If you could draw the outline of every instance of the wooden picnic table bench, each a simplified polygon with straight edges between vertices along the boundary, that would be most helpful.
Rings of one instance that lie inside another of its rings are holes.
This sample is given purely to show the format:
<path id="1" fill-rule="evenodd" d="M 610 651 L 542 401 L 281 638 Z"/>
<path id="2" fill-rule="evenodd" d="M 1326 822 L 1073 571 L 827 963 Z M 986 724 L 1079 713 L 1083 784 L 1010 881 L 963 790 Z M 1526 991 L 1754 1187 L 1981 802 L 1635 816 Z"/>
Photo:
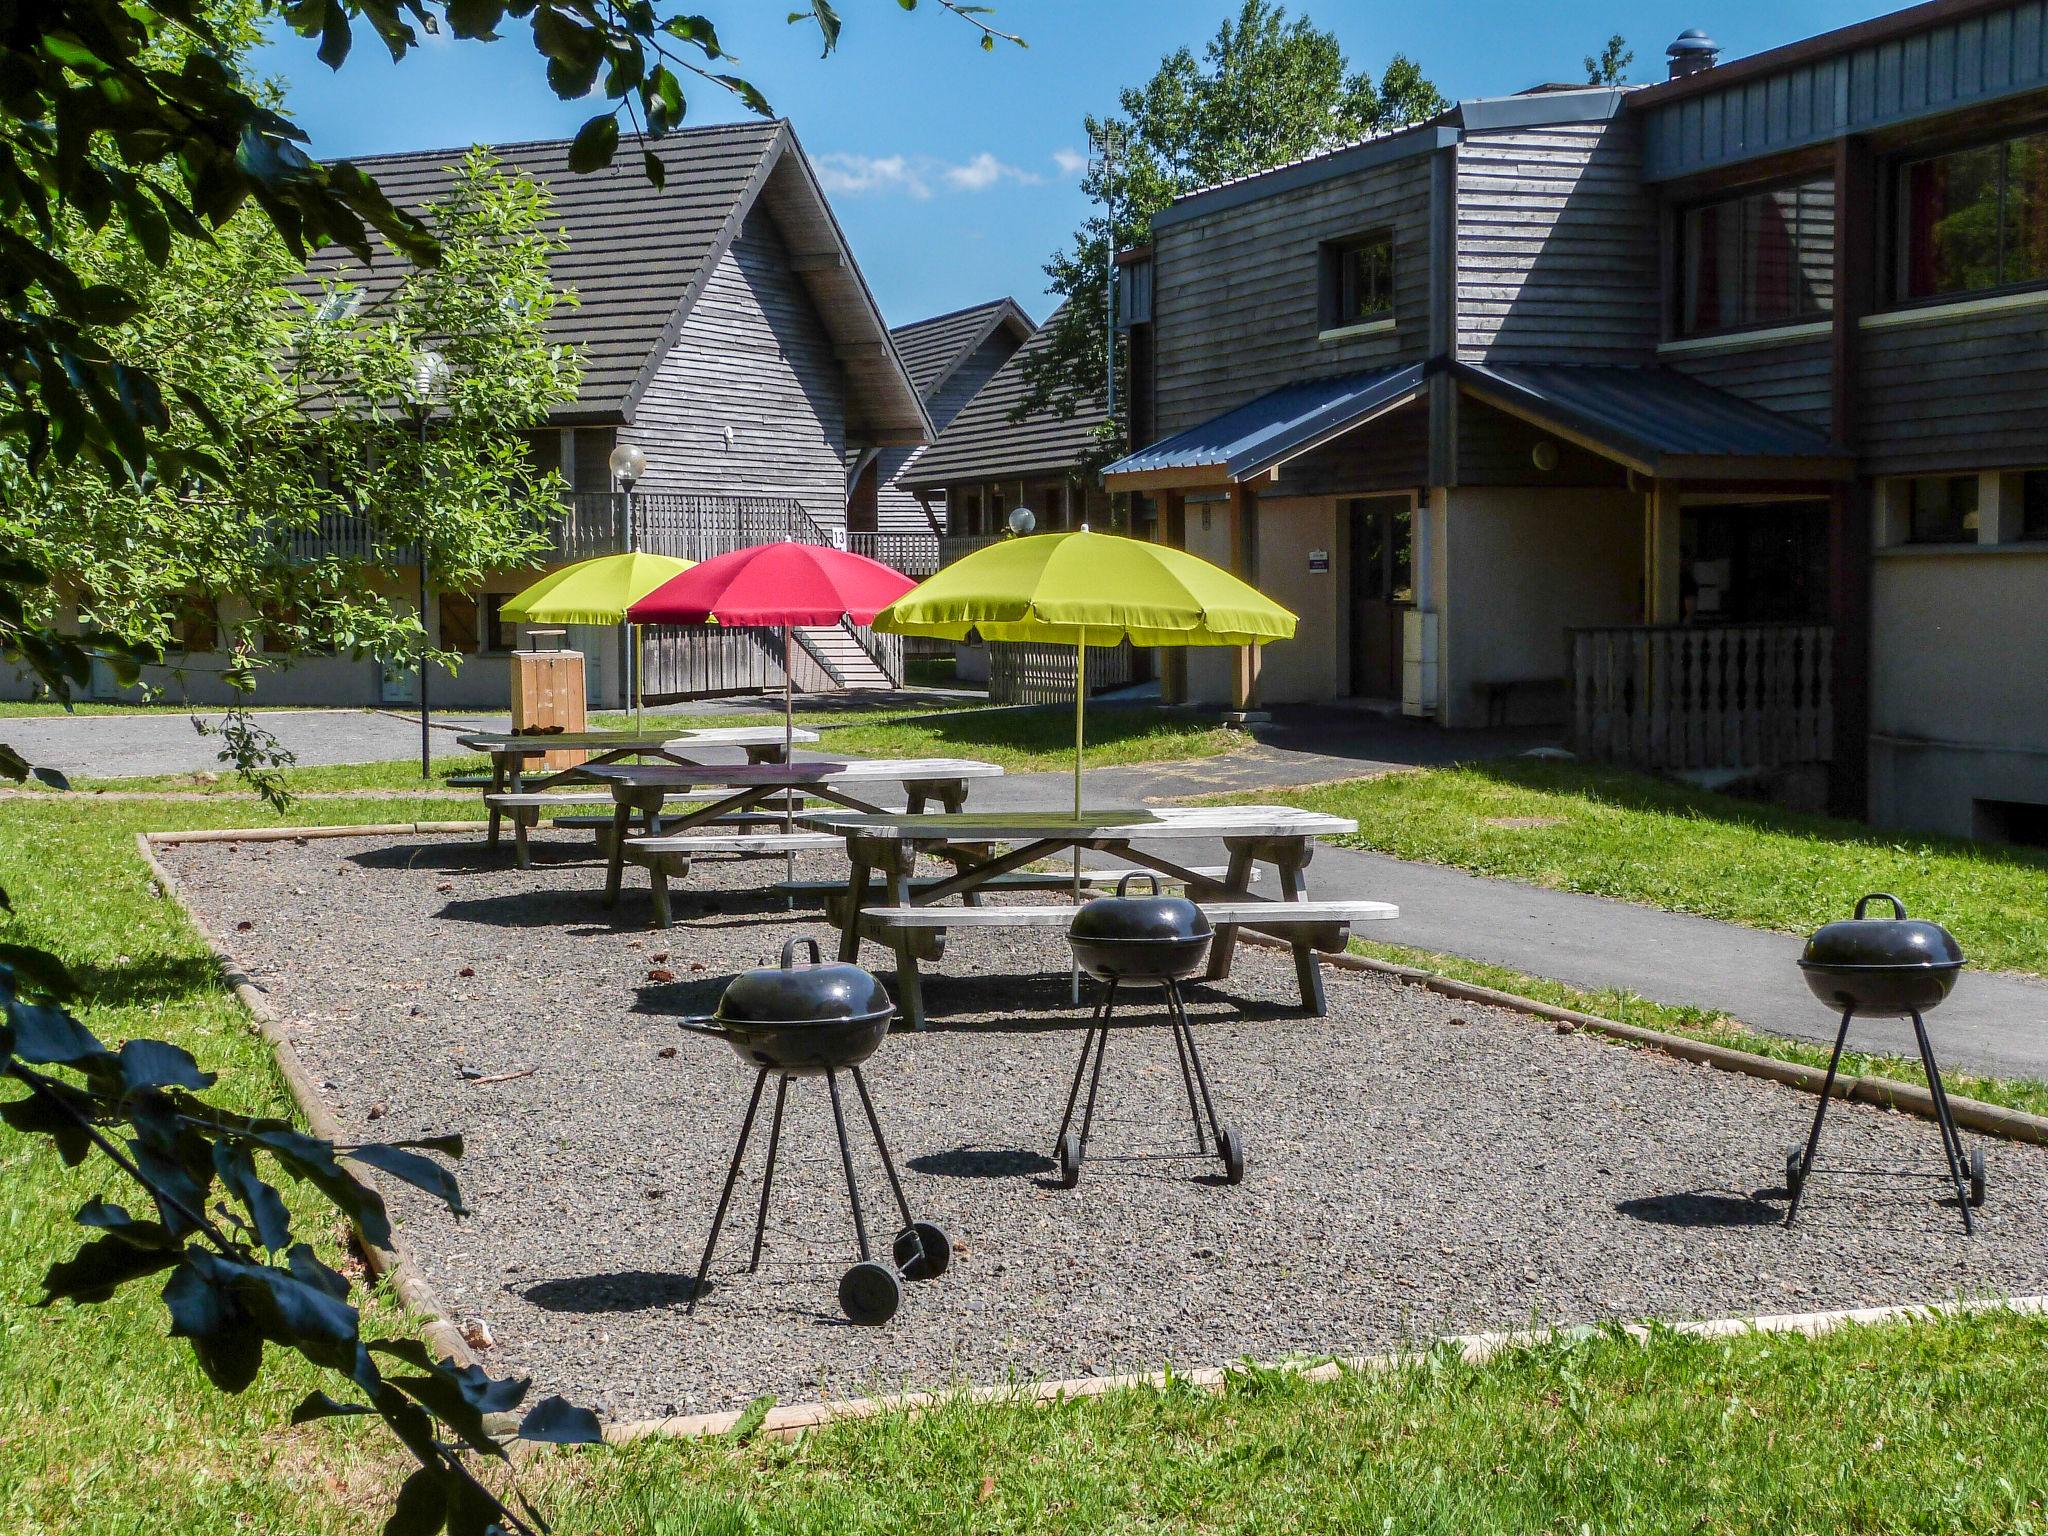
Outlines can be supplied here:
<path id="1" fill-rule="evenodd" d="M 680 765 L 695 765 L 706 748 L 741 749 L 749 762 L 781 762 L 786 752 L 785 731 L 779 726 L 689 728 L 681 731 L 595 731 L 544 733 L 477 732 L 458 737 L 460 746 L 490 756 L 492 769 L 483 784 L 488 818 L 487 847 L 497 848 L 504 814 L 509 810 L 536 812 L 535 803 L 518 798 L 572 785 L 595 782 L 589 770 L 629 759 L 650 759 Z M 564 749 L 589 751 L 594 755 L 582 763 L 533 779 L 526 778 L 526 761 Z M 530 862 L 525 833 L 537 816 L 514 816 L 516 861 L 523 868 Z M 816 731 L 798 728 L 789 734 L 789 741 L 812 743 L 818 739 Z M 466 782 L 480 776 L 464 775 Z"/>
<path id="2" fill-rule="evenodd" d="M 626 862 L 646 863 L 652 877 L 686 865 L 689 854 L 705 849 L 696 846 L 662 863 L 663 850 L 647 848 L 650 842 L 687 836 L 692 829 L 753 809 L 795 791 L 859 815 L 881 810 L 870 797 L 876 784 L 900 783 L 910 808 L 919 811 L 933 801 L 960 811 L 972 780 L 1002 776 L 1001 766 L 969 759 L 939 758 L 805 761 L 721 765 L 625 764 L 594 765 L 589 775 L 609 788 L 615 805 L 604 902 L 616 906 Z M 666 831 L 656 832 L 668 799 L 678 793 L 710 789 L 724 793 L 681 814 Z M 657 923 L 666 927 L 665 894 L 656 882 Z M 789 843 L 785 851 L 835 844 L 836 834 L 819 842 Z M 789 835 L 797 818 L 814 813 L 789 811 Z M 635 816 L 641 819 L 640 836 L 632 835 Z"/>
<path id="3" fill-rule="evenodd" d="M 1006 876 L 1065 851 L 1100 851 L 1182 883 L 1215 924 L 1206 979 L 1223 980 L 1231 973 L 1237 934 L 1242 928 L 1283 938 L 1293 951 L 1304 1010 L 1319 1016 L 1327 1010 L 1317 954 L 1342 950 L 1350 922 L 1394 917 L 1398 909 L 1379 902 L 1309 902 L 1302 873 L 1313 856 L 1313 838 L 1356 831 L 1353 820 L 1284 806 L 1203 806 L 1084 813 L 980 812 L 947 815 L 804 813 L 801 824 L 844 837 L 853 873 L 841 911 L 841 960 L 857 960 L 863 939 L 886 945 L 896 955 L 897 1003 L 910 1027 L 923 1027 L 924 1012 L 919 960 L 940 961 L 948 927 L 1045 927 L 1071 923 L 1072 904 L 980 906 L 978 897 Z M 1223 872 L 1189 866 L 1161 853 L 1158 843 L 1219 840 L 1229 855 Z M 956 874 L 934 880 L 915 875 L 919 854 L 940 856 L 956 865 Z M 1261 899 L 1251 889 L 1259 865 L 1276 871 L 1278 895 Z M 955 896 L 963 905 L 941 906 Z"/>

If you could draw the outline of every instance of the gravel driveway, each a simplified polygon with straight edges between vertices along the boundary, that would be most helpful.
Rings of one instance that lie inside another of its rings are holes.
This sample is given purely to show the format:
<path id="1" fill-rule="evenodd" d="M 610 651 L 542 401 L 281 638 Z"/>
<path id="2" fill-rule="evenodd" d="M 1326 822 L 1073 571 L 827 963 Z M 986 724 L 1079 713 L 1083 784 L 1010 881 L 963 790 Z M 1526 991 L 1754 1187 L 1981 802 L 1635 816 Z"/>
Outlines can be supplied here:
<path id="1" fill-rule="evenodd" d="M 1377 1349 L 1439 1333 L 1604 1318 L 1688 1317 L 2048 1291 L 2048 1149 L 1993 1143 L 1991 1195 L 1972 1241 L 1936 1182 L 1817 1181 L 1794 1231 L 1781 1228 L 1783 1149 L 1804 1135 L 1810 1097 L 1350 972 L 1331 973 L 1327 1020 L 1290 1017 L 1291 972 L 1265 952 L 1246 950 L 1228 990 L 1200 989 L 1194 1008 L 1217 1093 L 1248 1147 L 1245 1184 L 1221 1187 L 1212 1161 L 1091 1162 L 1078 1190 L 1057 1189 L 1048 1156 L 1078 1044 L 1057 935 L 958 932 L 930 992 L 935 1028 L 889 1041 L 868 1074 L 915 1210 L 947 1227 L 959 1247 L 951 1274 L 908 1291 L 892 1325 L 864 1331 L 838 1317 L 833 1288 L 854 1247 L 822 1083 L 794 1088 L 761 1272 L 743 1273 L 758 1184 L 744 1177 L 710 1291 L 694 1318 L 682 1311 L 752 1076 L 720 1043 L 680 1035 L 668 1016 L 710 1008 L 723 976 L 770 960 L 787 934 L 829 931 L 756 891 L 782 864 L 701 863 L 689 894 L 670 933 L 614 928 L 598 902 L 603 873 L 579 839 L 540 834 L 536 868 L 521 873 L 468 840 L 414 836 L 178 846 L 164 852 L 197 909 L 274 1000 L 344 1125 L 374 1138 L 461 1129 L 470 1140 L 461 1178 L 474 1214 L 461 1222 L 401 1195 L 401 1239 L 452 1312 L 490 1325 L 488 1360 L 622 1419 L 733 1408 L 766 1391 L 790 1402 L 893 1389 Z M 1178 1067 L 1166 1032 L 1141 1029 L 1112 1041 L 1097 1153 L 1184 1147 Z M 1864 1105 L 1831 1111 L 1826 1154 L 1839 1164 L 1941 1166 L 1932 1125 Z M 875 1222 L 893 1232 L 871 1151 L 861 1169 Z"/>

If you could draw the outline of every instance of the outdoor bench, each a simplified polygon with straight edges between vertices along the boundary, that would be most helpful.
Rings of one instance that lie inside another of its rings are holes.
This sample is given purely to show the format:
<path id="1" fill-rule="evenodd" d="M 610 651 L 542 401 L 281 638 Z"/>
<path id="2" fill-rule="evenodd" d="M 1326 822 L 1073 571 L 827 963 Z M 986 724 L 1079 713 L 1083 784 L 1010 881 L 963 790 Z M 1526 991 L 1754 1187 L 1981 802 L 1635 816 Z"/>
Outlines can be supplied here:
<path id="1" fill-rule="evenodd" d="M 760 854 L 783 854 L 843 847 L 843 840 L 829 833 L 765 831 L 711 834 L 628 836 L 622 850 L 623 860 L 648 868 L 656 927 L 669 928 L 672 918 L 667 881 L 671 878 L 687 879 L 694 856 L 713 853 Z"/>

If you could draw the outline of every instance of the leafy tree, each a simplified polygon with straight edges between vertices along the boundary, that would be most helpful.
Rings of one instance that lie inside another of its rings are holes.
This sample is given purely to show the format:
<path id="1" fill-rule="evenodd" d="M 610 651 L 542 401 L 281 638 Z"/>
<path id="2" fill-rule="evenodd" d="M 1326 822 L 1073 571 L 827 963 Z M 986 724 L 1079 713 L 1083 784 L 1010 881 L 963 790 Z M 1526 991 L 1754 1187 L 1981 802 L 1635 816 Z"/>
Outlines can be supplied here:
<path id="1" fill-rule="evenodd" d="M 1414 63 L 1397 53 L 1376 79 L 1351 67 L 1335 35 L 1267 0 L 1244 0 L 1235 20 L 1225 19 L 1199 59 L 1185 47 L 1164 58 L 1149 82 L 1119 92 L 1120 117 L 1084 120 L 1090 143 L 1101 143 L 1106 129 L 1117 153 L 1093 160 L 1081 184 L 1091 200 L 1116 214 L 1093 213 L 1044 267 L 1062 303 L 1047 340 L 1026 366 L 1027 393 L 1015 412 L 1020 416 L 1049 408 L 1066 418 L 1101 402 L 1105 367 L 1106 259 L 1112 243 L 1118 251 L 1149 241 L 1151 218 L 1179 195 L 1428 119 L 1449 105 Z M 1118 419 L 1104 429 L 1095 457 L 1105 463 L 1125 448 L 1126 424 Z"/>
<path id="2" fill-rule="evenodd" d="M 1617 85 L 1625 82 L 1625 73 L 1635 56 L 1633 50 L 1628 48 L 1622 35 L 1617 33 L 1611 36 L 1598 56 L 1586 55 L 1582 63 L 1587 72 L 1589 85 Z"/>
<path id="3" fill-rule="evenodd" d="M 559 295 L 547 273 L 560 239 L 548 232 L 548 194 L 530 178 L 503 175 L 483 153 L 473 153 L 427 217 L 442 252 L 435 267 L 326 261 L 313 282 L 265 219 L 245 210 L 205 242 L 181 242 L 159 266 L 123 230 L 75 230 L 63 253 L 79 271 L 137 296 L 137 314 L 101 338 L 118 365 L 150 368 L 173 391 L 154 444 L 175 456 L 210 455 L 219 461 L 205 478 L 107 478 L 81 461 L 33 466 L 0 443 L 0 541 L 56 578 L 83 622 L 152 652 L 170 647 L 182 604 L 197 598 L 229 656 L 229 679 L 245 688 L 283 653 L 332 649 L 397 657 L 432 655 L 416 617 L 395 612 L 373 583 L 380 563 L 410 562 L 423 545 L 436 578 L 459 588 L 539 554 L 557 488 L 534 470 L 518 435 L 576 393 L 575 360 L 544 336 Z M 295 557 L 294 538 L 354 516 L 369 508 L 383 559 Z M 430 349 L 446 363 L 446 380 L 420 433 L 413 373 Z"/>

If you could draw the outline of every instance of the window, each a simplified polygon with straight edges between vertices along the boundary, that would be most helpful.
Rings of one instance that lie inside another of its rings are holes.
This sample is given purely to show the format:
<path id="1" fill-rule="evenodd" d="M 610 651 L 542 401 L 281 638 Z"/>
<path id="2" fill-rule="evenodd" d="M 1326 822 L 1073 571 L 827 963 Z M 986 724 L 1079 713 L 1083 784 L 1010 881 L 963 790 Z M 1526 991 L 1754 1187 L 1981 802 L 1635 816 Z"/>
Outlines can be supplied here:
<path id="1" fill-rule="evenodd" d="M 1943 543 L 1972 542 L 1977 539 L 1979 481 L 1975 475 L 1917 477 L 1909 482 L 1908 540 L 1915 543 Z"/>
<path id="2" fill-rule="evenodd" d="M 1338 329 L 1393 317 L 1394 309 L 1393 280 L 1393 232 L 1382 231 L 1322 246 L 1321 251 L 1321 326 L 1325 329 Z"/>
<path id="3" fill-rule="evenodd" d="M 1678 331 L 1682 336 L 1819 319 L 1831 312 L 1834 250 L 1834 194 L 1831 180 L 1823 179 L 1755 191 L 1686 209 L 1681 215 Z"/>
<path id="4" fill-rule="evenodd" d="M 478 611 L 475 599 L 465 594 L 443 593 L 439 595 L 439 628 L 440 648 L 449 652 L 473 656 L 478 650 Z"/>
<path id="5" fill-rule="evenodd" d="M 2048 281 L 2048 133 L 2040 133 L 1910 162 L 1900 171 L 1900 298 L 1927 299 Z"/>
<path id="6" fill-rule="evenodd" d="M 173 635 L 178 650 L 190 654 L 213 652 L 219 648 L 218 626 L 211 600 L 197 594 L 185 594 L 180 598 L 173 628 Z"/>
<path id="7" fill-rule="evenodd" d="M 483 599 L 483 635 L 487 650 L 494 652 L 508 652 L 517 648 L 518 638 L 516 622 L 506 619 L 502 611 L 511 596 L 507 594 L 488 594 Z"/>
<path id="8" fill-rule="evenodd" d="M 2020 538 L 2031 541 L 2048 540 L 2048 470 L 2026 471 L 2021 477 L 2021 497 Z"/>

